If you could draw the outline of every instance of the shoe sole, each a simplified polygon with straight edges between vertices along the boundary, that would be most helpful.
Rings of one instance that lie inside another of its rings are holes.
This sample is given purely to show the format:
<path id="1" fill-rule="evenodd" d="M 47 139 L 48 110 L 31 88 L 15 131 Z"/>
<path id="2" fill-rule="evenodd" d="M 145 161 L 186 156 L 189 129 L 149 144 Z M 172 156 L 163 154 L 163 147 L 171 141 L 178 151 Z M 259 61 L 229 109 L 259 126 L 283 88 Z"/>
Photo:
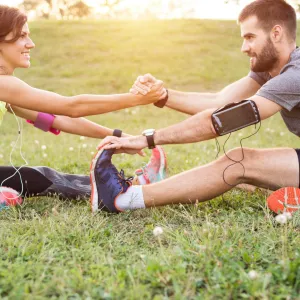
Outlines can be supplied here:
<path id="1" fill-rule="evenodd" d="M 97 152 L 92 160 L 90 167 L 90 178 L 91 190 L 90 203 L 91 209 L 93 213 L 98 211 L 98 205 L 99 207 L 98 198 L 98 193 L 95 176 L 94 172 L 96 164 L 98 159 L 101 155 L 103 151 L 103 149 L 102 149 Z"/>
<path id="2" fill-rule="evenodd" d="M 284 187 L 274 192 L 267 198 L 267 202 L 269 209 L 273 211 L 278 214 L 278 213 L 283 212 L 288 212 L 292 213 L 300 209 L 300 189 L 293 187 Z"/>

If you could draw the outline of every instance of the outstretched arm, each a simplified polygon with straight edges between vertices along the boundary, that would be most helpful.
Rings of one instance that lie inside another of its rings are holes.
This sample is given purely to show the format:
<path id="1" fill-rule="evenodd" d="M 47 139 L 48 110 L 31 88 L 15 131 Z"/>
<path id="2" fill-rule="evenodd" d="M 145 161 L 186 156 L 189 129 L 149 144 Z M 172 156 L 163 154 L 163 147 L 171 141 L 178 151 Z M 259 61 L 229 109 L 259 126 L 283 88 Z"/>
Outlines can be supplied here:
<path id="1" fill-rule="evenodd" d="M 67 133 L 89 137 L 94 138 L 104 138 L 113 134 L 113 130 L 111 129 L 97 124 L 84 118 L 72 118 L 65 116 L 56 116 L 53 123 L 52 127 Z M 14 113 L 18 116 L 22 118 L 32 120 L 30 121 L 35 121 L 38 115 L 38 112 L 13 106 L 11 106 Z M 130 136 L 124 133 L 123 132 L 122 136 Z M 8 111 L 12 112 L 9 107 L 8 106 Z"/>
<path id="2" fill-rule="evenodd" d="M 154 141 L 156 145 L 171 144 L 175 144 L 192 143 L 211 139 L 217 137 L 217 135 L 214 130 L 211 120 L 211 116 L 215 109 L 208 109 L 193 116 L 179 123 L 156 131 L 154 135 Z M 99 144 L 99 148 L 103 147 L 106 149 L 116 148 L 114 149 L 131 149 L 140 150 L 147 147 L 147 142 L 145 136 L 137 136 L 133 137 L 125 138 L 107 137 Z M 256 104 L 260 113 L 261 121 L 273 115 L 282 109 L 281 106 L 265 98 L 258 96 L 254 96 L 248 99 L 253 100 Z"/>
<path id="3" fill-rule="evenodd" d="M 105 95 L 80 95 L 69 97 L 59 95 L 55 93 L 33 88 L 24 82 L 12 76 L 1 76 L 0 82 L 1 100 L 9 104 L 23 108 L 48 113 L 59 115 L 63 115 L 71 117 L 77 117 L 100 114 L 118 110 L 129 107 L 148 104 L 158 101 L 161 97 L 163 93 L 162 87 L 163 83 L 159 82 L 151 88 L 150 92 L 146 96 L 136 95 L 129 93 L 125 94 Z"/>
<path id="4" fill-rule="evenodd" d="M 260 86 L 257 82 L 248 76 L 247 76 L 227 86 L 219 92 L 215 93 L 182 92 L 168 89 L 169 96 L 165 106 L 175 110 L 192 115 L 210 108 L 221 107 L 229 103 L 236 102 L 249 98 L 257 92 Z M 145 94 L 147 88 L 151 87 L 155 83 L 157 79 L 150 74 L 146 74 L 146 75 L 138 77 L 130 91 L 131 93 L 138 94 Z"/>

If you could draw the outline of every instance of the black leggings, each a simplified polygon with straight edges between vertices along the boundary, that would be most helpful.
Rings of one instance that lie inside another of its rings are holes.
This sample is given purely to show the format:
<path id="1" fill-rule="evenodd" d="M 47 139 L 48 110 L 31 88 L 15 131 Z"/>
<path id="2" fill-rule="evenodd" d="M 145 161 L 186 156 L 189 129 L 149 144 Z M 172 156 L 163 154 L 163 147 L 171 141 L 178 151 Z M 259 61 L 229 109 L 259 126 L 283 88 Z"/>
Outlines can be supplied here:
<path id="1" fill-rule="evenodd" d="M 300 149 L 295 149 L 296 152 L 298 157 L 299 169 L 299 189 L 300 187 Z"/>
<path id="2" fill-rule="evenodd" d="M 10 166 L 0 166 L 0 185 L 3 181 L 3 186 L 11 187 L 20 193 L 22 189 L 21 179 L 23 183 L 23 189 L 22 196 L 43 196 L 56 194 L 63 199 L 82 199 L 90 196 L 90 183 L 89 176 L 81 175 L 74 175 L 62 173 L 47 167 L 24 167 L 20 169 L 21 178 L 17 172 L 12 178 L 5 180 L 6 179 L 15 173 L 15 169 Z"/>

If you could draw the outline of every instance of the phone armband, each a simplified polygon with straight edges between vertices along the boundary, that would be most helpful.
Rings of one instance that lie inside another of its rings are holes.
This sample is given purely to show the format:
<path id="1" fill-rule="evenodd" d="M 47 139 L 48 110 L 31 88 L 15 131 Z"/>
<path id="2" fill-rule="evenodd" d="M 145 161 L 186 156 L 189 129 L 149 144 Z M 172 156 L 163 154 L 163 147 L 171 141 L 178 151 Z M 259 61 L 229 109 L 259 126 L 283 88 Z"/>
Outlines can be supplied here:
<path id="1" fill-rule="evenodd" d="M 231 103 L 224 106 L 218 109 L 212 114 L 211 118 L 213 126 L 217 134 L 220 136 L 233 132 L 246 127 L 260 122 L 260 117 L 259 112 L 257 106 L 255 102 L 251 100 L 242 100 L 244 101 Z"/>

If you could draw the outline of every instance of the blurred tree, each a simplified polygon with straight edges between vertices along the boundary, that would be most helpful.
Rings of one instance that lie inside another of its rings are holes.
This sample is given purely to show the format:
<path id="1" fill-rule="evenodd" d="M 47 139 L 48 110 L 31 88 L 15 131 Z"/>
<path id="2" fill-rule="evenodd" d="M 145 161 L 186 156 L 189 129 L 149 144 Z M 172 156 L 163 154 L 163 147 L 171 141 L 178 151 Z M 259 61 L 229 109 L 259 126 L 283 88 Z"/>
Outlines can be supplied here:
<path id="1" fill-rule="evenodd" d="M 47 18 L 53 17 L 51 18 L 77 17 L 81 18 L 90 14 L 90 7 L 85 3 L 81 0 L 24 0 L 21 5 L 26 11 L 30 11 L 34 10 L 38 17 Z"/>
<path id="2" fill-rule="evenodd" d="M 83 18 L 84 17 L 88 16 L 91 12 L 91 10 L 89 6 L 82 1 L 80 0 L 68 7 L 67 12 L 67 14 L 73 17 Z"/>

